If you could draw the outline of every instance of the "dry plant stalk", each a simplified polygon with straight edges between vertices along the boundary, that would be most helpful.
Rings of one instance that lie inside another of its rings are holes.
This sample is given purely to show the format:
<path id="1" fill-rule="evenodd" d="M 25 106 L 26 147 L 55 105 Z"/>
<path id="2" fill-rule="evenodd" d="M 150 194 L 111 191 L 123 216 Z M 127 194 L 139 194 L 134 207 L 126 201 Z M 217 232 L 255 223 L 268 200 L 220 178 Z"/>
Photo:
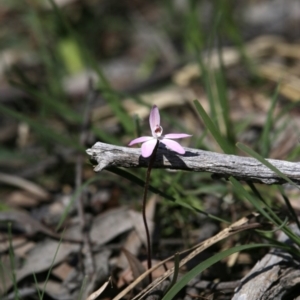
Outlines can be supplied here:
<path id="1" fill-rule="evenodd" d="M 184 266 L 187 262 L 200 253 L 214 244 L 237 233 L 250 229 L 258 228 L 262 226 L 260 223 L 256 222 L 256 218 L 260 215 L 257 213 L 252 213 L 252 214 L 239 220 L 220 232 L 218 234 L 195 246 L 191 249 L 185 250 L 179 254 L 195 249 L 189 255 L 180 261 L 179 266 L 180 267 Z M 174 256 L 171 256 L 148 270 L 140 276 L 112 300 L 118 300 L 125 296 L 129 292 L 138 284 L 152 272 L 159 267 L 164 264 L 168 261 L 174 258 Z M 157 286 L 165 280 L 174 273 L 174 267 L 165 272 L 162 276 L 158 278 L 131 300 L 139 299 L 143 299 L 144 296 L 150 292 Z"/>

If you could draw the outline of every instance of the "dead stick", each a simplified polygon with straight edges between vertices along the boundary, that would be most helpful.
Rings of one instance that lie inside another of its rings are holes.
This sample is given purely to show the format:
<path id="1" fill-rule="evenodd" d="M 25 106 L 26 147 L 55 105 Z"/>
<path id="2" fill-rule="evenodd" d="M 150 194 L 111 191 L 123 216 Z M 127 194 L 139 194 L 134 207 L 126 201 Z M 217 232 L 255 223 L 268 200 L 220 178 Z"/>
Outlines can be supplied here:
<path id="1" fill-rule="evenodd" d="M 230 155 L 190 148 L 185 148 L 186 152 L 184 155 L 179 155 L 172 151 L 165 148 L 160 144 L 154 161 L 153 168 L 159 168 L 213 173 L 217 178 L 227 178 L 232 176 L 239 180 L 269 184 L 284 184 L 285 180 L 254 158 Z M 140 167 L 147 168 L 149 164 L 149 158 L 142 158 L 140 148 L 133 148 L 123 147 L 97 142 L 91 149 L 87 149 L 87 153 L 99 164 L 95 168 L 95 172 L 114 166 L 114 167 L 135 168 Z M 282 160 L 266 159 L 284 174 L 296 183 L 300 185 L 300 163 L 284 161 Z"/>

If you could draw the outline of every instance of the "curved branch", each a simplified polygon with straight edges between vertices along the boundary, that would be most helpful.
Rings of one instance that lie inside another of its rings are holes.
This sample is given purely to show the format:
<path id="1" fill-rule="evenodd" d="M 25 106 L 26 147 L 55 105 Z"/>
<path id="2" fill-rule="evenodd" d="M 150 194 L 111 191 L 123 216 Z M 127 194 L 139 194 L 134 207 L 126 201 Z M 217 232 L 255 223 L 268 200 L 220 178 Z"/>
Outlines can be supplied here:
<path id="1" fill-rule="evenodd" d="M 186 152 L 183 156 L 165 148 L 164 145 L 160 144 L 157 153 L 153 168 L 160 168 L 200 172 L 209 172 L 218 178 L 227 178 L 232 176 L 239 180 L 263 183 L 266 184 L 284 184 L 285 180 L 254 158 L 231 155 L 217 153 L 190 148 L 185 148 Z M 149 162 L 149 158 L 142 158 L 140 149 L 136 148 L 121 147 L 113 145 L 97 142 L 92 148 L 85 151 L 99 164 L 93 169 L 97 172 L 110 167 L 122 167 L 127 168 L 148 167 Z M 300 163 L 291 162 L 271 159 L 266 159 L 273 165 L 294 182 L 300 184 Z"/>

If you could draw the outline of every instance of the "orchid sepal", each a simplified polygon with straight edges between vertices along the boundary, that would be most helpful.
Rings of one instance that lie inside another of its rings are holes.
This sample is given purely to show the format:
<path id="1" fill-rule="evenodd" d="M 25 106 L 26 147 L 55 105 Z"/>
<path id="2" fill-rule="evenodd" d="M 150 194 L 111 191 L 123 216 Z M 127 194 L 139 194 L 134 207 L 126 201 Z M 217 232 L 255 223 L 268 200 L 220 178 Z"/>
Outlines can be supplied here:
<path id="1" fill-rule="evenodd" d="M 164 135 L 164 138 L 171 139 L 179 139 L 193 136 L 188 134 L 182 133 L 171 133 L 169 134 Z"/>
<path id="2" fill-rule="evenodd" d="M 139 137 L 131 141 L 128 145 L 129 146 L 131 146 L 138 143 L 143 143 L 145 142 L 153 139 L 153 137 L 149 136 L 141 136 L 143 137 Z"/>
<path id="3" fill-rule="evenodd" d="M 180 154 L 185 154 L 185 150 L 184 149 L 178 142 L 168 139 L 164 139 L 160 141 L 167 146 L 167 147 L 175 152 L 179 153 Z"/>

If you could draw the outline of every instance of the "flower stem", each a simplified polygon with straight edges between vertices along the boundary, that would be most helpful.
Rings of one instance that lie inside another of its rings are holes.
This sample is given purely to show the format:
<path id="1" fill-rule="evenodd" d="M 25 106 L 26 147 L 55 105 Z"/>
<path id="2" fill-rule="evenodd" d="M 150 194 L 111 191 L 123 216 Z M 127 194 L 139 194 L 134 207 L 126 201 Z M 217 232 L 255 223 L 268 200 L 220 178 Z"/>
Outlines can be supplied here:
<path id="1" fill-rule="evenodd" d="M 155 160 L 157 150 L 159 143 L 158 139 L 155 147 L 150 157 L 150 159 L 146 175 L 145 186 L 144 185 L 143 205 L 142 212 L 143 216 L 143 220 L 145 228 L 147 241 L 147 263 L 148 269 L 151 269 L 152 265 L 152 253 L 149 228 L 148 227 L 146 215 L 146 202 L 148 189 L 150 180 L 150 176 L 153 164 Z M 149 273 L 149 281 L 151 284 L 152 280 L 152 273 Z"/>

